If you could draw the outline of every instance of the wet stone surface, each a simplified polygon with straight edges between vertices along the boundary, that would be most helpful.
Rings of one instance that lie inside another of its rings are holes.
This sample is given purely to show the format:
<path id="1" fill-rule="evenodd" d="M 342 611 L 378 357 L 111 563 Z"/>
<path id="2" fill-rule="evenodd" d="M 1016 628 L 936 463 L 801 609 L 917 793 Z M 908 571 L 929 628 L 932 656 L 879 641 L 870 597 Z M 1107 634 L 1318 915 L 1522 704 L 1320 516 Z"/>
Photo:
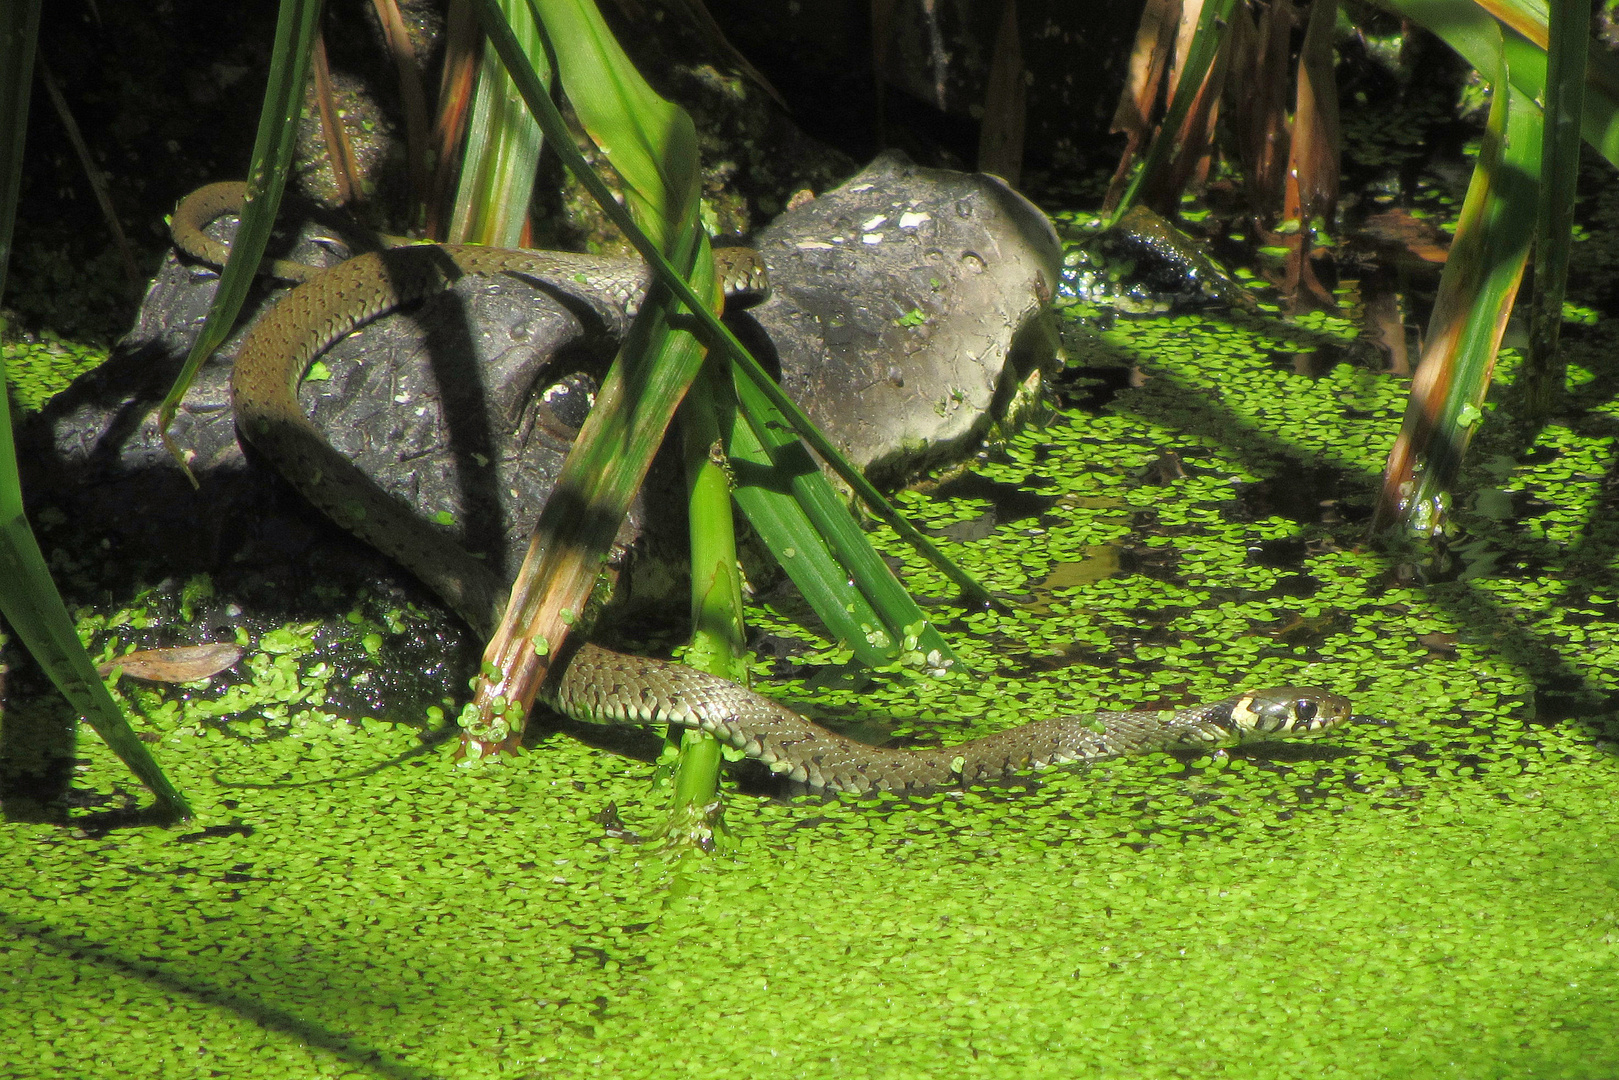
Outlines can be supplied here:
<path id="1" fill-rule="evenodd" d="M 1051 335 L 1040 325 L 1060 266 L 1058 240 L 1042 214 L 994 178 L 918 168 L 893 155 L 777 222 L 758 237 L 776 295 L 747 316 L 742 329 L 810 413 L 855 462 L 891 477 L 973 445 L 1016 386 L 1046 362 Z M 300 399 L 333 444 L 425 519 L 449 525 L 508 576 L 516 573 L 533 523 L 627 321 L 621 315 L 515 278 L 465 279 L 425 304 L 378 319 L 326 350 L 301 386 Z M 52 491 L 50 502 L 80 529 L 104 534 L 126 557 L 151 562 L 162 572 L 214 570 L 245 560 L 263 568 L 308 566 L 313 547 L 331 548 L 365 580 L 395 576 L 386 562 L 340 536 L 237 441 L 229 400 L 229 366 L 243 336 L 239 332 L 200 371 L 169 432 L 201 486 L 194 490 L 157 437 L 156 406 L 199 330 L 218 281 L 215 272 L 170 257 L 150 290 L 137 322 L 108 364 L 78 380 L 22 432 L 31 491 Z M 677 547 L 683 528 L 679 512 L 637 504 L 620 535 L 619 558 Z M 308 224 L 276 254 L 323 264 L 342 257 L 329 224 Z M 248 309 L 262 312 L 275 297 L 262 286 Z M 669 576 L 651 571 L 638 577 L 644 592 Z M 645 533 L 653 520 L 670 525 L 667 535 Z M 655 490 L 679 490 L 673 480 L 648 485 Z"/>

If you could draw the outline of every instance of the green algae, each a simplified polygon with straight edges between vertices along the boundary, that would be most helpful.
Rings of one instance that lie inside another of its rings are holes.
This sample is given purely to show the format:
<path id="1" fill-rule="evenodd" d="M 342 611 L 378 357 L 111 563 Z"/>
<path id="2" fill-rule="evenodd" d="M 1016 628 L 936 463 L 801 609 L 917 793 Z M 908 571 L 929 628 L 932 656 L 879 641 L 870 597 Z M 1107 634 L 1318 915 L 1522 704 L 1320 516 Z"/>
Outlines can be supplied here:
<path id="1" fill-rule="evenodd" d="M 105 346 L 66 340 L 46 331 L 38 335 L 24 334 L 1 345 L 6 381 L 17 404 L 25 410 L 35 411 L 76 376 L 97 366 L 108 358 L 108 351 Z"/>
<path id="2" fill-rule="evenodd" d="M 755 1075 L 1609 1077 L 1619 1070 L 1619 824 L 1610 811 L 1619 782 L 1619 581 L 1611 479 L 1618 421 L 1608 328 L 1582 326 L 1569 343 L 1579 410 L 1524 445 L 1503 424 L 1485 424 L 1456 534 L 1438 560 L 1362 547 L 1363 510 L 1405 403 L 1400 383 L 1345 362 L 1308 377 L 1290 359 L 1348 332 L 1344 320 L 1209 316 L 1071 322 L 1080 366 L 1136 365 L 1145 378 L 1100 410 L 1076 401 L 972 465 L 985 491 L 1039 495 L 1039 503 L 902 494 L 904 508 L 1010 607 L 986 612 L 935 604 L 959 649 L 962 672 L 946 680 L 886 671 L 858 694 L 796 666 L 836 671 L 850 653 L 819 637 L 796 599 L 773 597 L 754 606 L 755 625 L 799 648 L 787 680 L 761 659 L 755 672 L 769 691 L 854 732 L 952 742 L 1061 710 L 1215 697 L 1235 686 L 1308 680 L 1350 694 L 1372 719 L 1316 743 L 1114 761 L 998 786 L 912 798 L 730 798 L 734 853 L 699 861 L 642 842 L 659 817 L 645 762 L 552 731 L 512 765 L 463 774 L 432 741 L 446 710 L 399 723 L 333 708 L 330 698 L 388 656 L 409 615 L 356 608 L 340 660 L 305 623 L 261 633 L 242 671 L 202 688 L 128 690 L 166 770 L 198 805 L 193 826 L 106 829 L 99 808 L 134 796 L 112 755 L 87 736 L 74 749 L 75 828 L 14 822 L 0 827 L 0 1011 L 9 1021 L 0 1072 L 21 1077 L 256 1075 L 409 1077 Z M 80 624 L 93 649 L 111 658 L 163 624 L 169 609 L 141 602 Z M 920 593 L 948 596 L 944 579 L 901 544 L 877 537 Z M 1110 550 L 1112 573 L 1052 575 Z"/>

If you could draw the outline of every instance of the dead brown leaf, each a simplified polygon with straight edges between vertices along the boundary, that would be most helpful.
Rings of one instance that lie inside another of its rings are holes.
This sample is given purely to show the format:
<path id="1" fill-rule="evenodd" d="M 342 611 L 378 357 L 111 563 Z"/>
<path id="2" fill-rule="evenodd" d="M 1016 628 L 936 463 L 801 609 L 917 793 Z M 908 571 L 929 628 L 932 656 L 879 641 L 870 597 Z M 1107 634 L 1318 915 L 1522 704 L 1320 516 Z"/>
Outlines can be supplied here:
<path id="1" fill-rule="evenodd" d="M 150 682 L 182 683 L 210 677 L 233 666 L 242 656 L 242 649 L 230 643 L 213 643 L 203 645 L 163 648 L 131 652 L 114 661 L 98 665 L 97 672 L 104 678 L 118 668 L 124 675 Z"/>

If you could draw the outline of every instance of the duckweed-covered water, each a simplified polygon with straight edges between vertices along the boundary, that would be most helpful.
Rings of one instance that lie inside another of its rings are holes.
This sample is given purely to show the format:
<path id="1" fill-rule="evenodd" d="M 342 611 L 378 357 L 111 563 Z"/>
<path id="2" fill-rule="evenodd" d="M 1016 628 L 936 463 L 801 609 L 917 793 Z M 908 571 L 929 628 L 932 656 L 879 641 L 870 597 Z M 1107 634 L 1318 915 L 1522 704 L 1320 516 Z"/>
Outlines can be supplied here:
<path id="1" fill-rule="evenodd" d="M 1613 709 L 1618 663 L 1612 331 L 1571 326 L 1578 410 L 1526 446 L 1487 425 L 1454 537 L 1439 560 L 1410 561 L 1361 546 L 1370 490 L 1403 408 L 1404 384 L 1347 359 L 1312 377 L 1293 361 L 1343 339 L 1347 322 L 1213 315 L 1113 321 L 1079 307 L 1066 332 L 1071 365 L 1055 415 L 975 464 L 950 501 L 908 492 L 904 506 L 1012 608 L 995 614 L 934 606 L 966 669 L 946 681 L 891 675 L 863 695 L 772 679 L 779 665 L 760 661 L 762 688 L 867 737 L 955 741 L 1060 710 L 1220 696 L 1234 687 L 1305 681 L 1350 694 L 1372 719 L 1317 743 L 1245 750 L 1228 759 L 1149 757 L 1044 773 L 1026 783 L 911 799 L 728 798 L 732 851 L 680 858 L 649 842 L 661 806 L 646 761 L 551 732 L 513 764 L 462 772 L 421 727 L 333 711 L 335 668 L 297 625 L 258 640 L 229 692 L 138 691 L 138 725 L 200 814 L 189 826 L 96 828 L 134 789 L 94 735 L 77 736 L 72 825 L 0 824 L 0 1074 L 18 1077 L 878 1077 L 1611 1077 L 1619 1073 L 1619 777 Z M 812 650 L 792 662 L 842 662 L 793 600 L 757 603 L 757 626 Z M 386 663 L 397 630 L 366 625 L 356 666 Z M 127 629 L 103 616 L 84 622 L 94 651 L 119 652 Z M 921 594 L 949 595 L 936 573 L 892 543 Z M 31 699 L 11 706 L 8 737 L 56 705 Z"/>

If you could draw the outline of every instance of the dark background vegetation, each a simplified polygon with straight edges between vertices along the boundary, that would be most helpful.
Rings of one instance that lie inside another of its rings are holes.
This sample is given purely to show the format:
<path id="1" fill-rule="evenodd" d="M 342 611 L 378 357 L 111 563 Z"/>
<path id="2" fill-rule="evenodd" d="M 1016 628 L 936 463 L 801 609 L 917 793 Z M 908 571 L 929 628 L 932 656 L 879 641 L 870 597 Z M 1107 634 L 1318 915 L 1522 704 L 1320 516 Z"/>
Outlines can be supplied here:
<path id="1" fill-rule="evenodd" d="M 142 273 L 150 275 L 168 242 L 164 217 L 184 193 L 208 181 L 243 176 L 252 144 L 276 15 L 274 0 L 221 3 L 202 0 L 65 0 L 44 10 L 39 49 L 102 172 Z M 860 163 L 885 146 L 900 147 L 922 163 L 971 168 L 976 155 L 980 106 L 1000 5 L 962 2 L 939 5 L 936 25 L 913 24 L 920 10 L 897 12 L 880 107 L 872 71 L 871 6 L 863 0 L 715 0 L 708 6 L 727 38 L 782 93 L 794 122 L 811 136 Z M 129 325 L 141 287 L 127 279 L 84 171 L 48 94 L 41 85 L 34 92 L 8 302 L 24 326 L 108 342 Z M 1073 5 L 1062 0 L 1026 0 L 1020 5 L 1024 58 L 1030 73 L 1027 187 L 1061 189 L 1067 175 L 1110 168 L 1123 141 L 1106 135 L 1139 12 L 1139 4 Z M 654 85 L 679 95 L 660 65 L 707 42 L 683 0 L 603 0 L 602 9 Z M 334 72 L 367 85 L 398 128 L 397 90 L 369 2 L 331 0 L 323 17 Z M 437 86 L 442 0 L 406 0 L 406 21 L 425 30 L 428 92 Z"/>

